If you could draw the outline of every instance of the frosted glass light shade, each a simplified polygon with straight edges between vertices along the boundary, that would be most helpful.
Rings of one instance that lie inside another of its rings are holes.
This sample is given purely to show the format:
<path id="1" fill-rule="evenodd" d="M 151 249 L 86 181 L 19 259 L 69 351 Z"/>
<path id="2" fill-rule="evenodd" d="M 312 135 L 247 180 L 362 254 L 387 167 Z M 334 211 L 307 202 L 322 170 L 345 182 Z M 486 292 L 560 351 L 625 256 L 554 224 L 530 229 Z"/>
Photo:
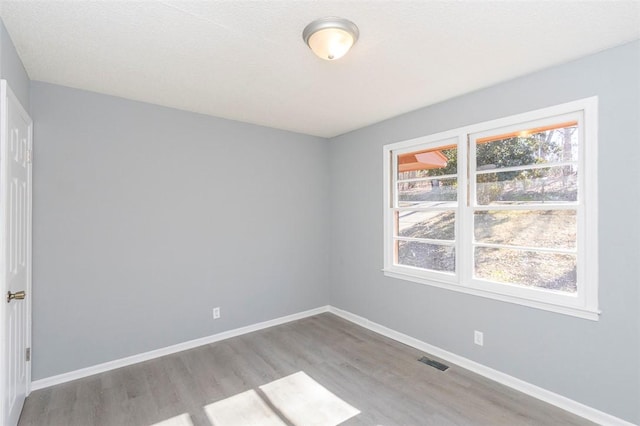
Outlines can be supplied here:
<path id="1" fill-rule="evenodd" d="M 311 35 L 308 41 L 308 45 L 317 56 L 323 59 L 330 60 L 338 59 L 346 54 L 353 44 L 353 39 L 350 33 L 343 30 L 335 28 L 330 28 L 318 31 Z"/>
<path id="2" fill-rule="evenodd" d="M 303 30 L 303 38 L 314 53 L 319 57 L 326 60 L 335 60 L 340 58 L 346 54 L 357 40 L 359 35 L 358 27 L 350 21 L 340 18 L 322 18 L 311 23 Z"/>

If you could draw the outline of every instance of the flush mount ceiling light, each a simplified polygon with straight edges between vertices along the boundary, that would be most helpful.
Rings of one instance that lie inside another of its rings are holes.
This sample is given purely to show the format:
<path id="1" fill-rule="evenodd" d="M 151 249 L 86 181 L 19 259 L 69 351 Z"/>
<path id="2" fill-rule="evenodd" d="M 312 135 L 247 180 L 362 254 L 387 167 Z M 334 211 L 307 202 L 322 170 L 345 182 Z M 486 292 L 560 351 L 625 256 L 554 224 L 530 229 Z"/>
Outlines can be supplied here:
<path id="1" fill-rule="evenodd" d="M 355 43 L 358 39 L 359 35 L 358 27 L 352 22 L 343 18 L 333 17 L 326 17 L 314 21 L 307 25 L 303 31 L 303 38 L 305 42 L 318 57 L 327 60 L 335 60 L 345 55 Z"/>

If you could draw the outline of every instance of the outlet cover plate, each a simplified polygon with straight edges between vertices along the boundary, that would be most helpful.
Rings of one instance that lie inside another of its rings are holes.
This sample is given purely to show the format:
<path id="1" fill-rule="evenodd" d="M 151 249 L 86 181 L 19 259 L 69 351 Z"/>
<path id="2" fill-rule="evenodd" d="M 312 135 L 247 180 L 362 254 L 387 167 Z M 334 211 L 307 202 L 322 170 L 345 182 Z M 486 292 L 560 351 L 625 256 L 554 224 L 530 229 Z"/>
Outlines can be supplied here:
<path id="1" fill-rule="evenodd" d="M 477 331 L 474 331 L 474 342 L 476 345 L 483 346 L 483 333 L 479 331 L 475 330 Z"/>

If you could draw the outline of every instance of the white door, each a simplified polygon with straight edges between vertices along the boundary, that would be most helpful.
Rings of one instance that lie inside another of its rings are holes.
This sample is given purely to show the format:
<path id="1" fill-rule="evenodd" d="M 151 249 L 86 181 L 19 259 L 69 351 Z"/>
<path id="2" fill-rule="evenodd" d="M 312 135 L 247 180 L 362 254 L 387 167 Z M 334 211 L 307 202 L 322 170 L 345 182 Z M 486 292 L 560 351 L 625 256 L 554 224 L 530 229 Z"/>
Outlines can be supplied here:
<path id="1" fill-rule="evenodd" d="M 31 167 L 32 145 L 32 121 L 8 87 L 5 80 L 1 80 L 0 119 L 0 286 L 0 300 L 2 320 L 1 334 L 2 342 L 0 380 L 0 394 L 2 398 L 0 421 L 2 425 L 13 426 L 17 424 L 30 384 L 30 363 L 27 358 L 27 352 L 30 347 L 31 295 Z"/>

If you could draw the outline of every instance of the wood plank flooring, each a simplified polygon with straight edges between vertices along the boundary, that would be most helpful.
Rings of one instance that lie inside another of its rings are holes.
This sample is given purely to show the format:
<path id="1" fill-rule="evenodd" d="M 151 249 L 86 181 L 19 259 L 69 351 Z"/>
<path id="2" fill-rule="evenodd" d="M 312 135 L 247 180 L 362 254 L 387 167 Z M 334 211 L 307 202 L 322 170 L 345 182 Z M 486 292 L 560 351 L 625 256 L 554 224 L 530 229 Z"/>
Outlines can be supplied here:
<path id="1" fill-rule="evenodd" d="M 445 373 L 417 361 L 424 353 L 384 337 L 330 314 L 326 313 L 153 360 L 33 392 L 27 399 L 20 421 L 19 426 L 125 426 L 149 426 L 187 413 L 193 426 L 212 426 L 203 408 L 212 403 L 252 389 L 260 393 L 259 387 L 278 379 L 302 371 L 345 402 L 361 411 L 342 425 L 510 425 L 591 425 L 588 421 L 453 365 Z"/>

